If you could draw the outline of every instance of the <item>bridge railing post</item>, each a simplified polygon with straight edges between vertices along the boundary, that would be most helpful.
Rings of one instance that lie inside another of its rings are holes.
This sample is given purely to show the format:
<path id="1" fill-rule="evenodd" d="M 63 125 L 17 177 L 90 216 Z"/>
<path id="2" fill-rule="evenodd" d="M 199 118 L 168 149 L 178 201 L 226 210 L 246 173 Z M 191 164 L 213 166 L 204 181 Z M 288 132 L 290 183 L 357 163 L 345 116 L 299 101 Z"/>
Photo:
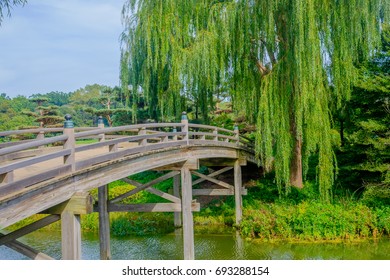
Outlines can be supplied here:
<path id="1" fill-rule="evenodd" d="M 146 127 L 143 127 L 139 130 L 138 135 L 145 135 L 147 134 L 146 129 Z M 139 141 L 139 145 L 144 146 L 147 144 L 147 139 L 143 139 Z"/>
<path id="2" fill-rule="evenodd" d="M 68 136 L 68 138 L 65 142 L 63 146 L 64 149 L 69 149 L 71 150 L 69 155 L 64 156 L 64 164 L 70 164 L 71 166 L 71 170 L 75 172 L 75 139 L 74 126 L 71 115 L 67 114 L 65 116 L 64 128 L 64 132 L 63 133 Z"/>
<path id="3" fill-rule="evenodd" d="M 238 125 L 234 125 L 234 130 L 235 138 L 236 138 L 235 142 L 238 146 L 239 142 L 239 132 Z"/>
<path id="4" fill-rule="evenodd" d="M 216 127 L 214 130 L 213 128 L 213 133 L 214 137 L 213 135 L 213 141 L 218 141 L 218 135 L 217 137 L 218 133 L 218 129 Z"/>
<path id="5" fill-rule="evenodd" d="M 39 131 L 39 132 L 36 137 L 36 140 L 44 140 L 45 136 L 45 132 L 43 131 Z M 45 146 L 40 146 L 37 148 L 42 148 Z"/>
<path id="6" fill-rule="evenodd" d="M 178 138 L 177 135 L 174 135 L 172 138 L 173 141 L 177 141 Z M 177 131 L 177 129 L 175 126 L 172 131 L 174 133 L 178 132 Z"/>
<path id="7" fill-rule="evenodd" d="M 183 123 L 184 125 L 182 129 L 182 133 L 183 132 L 186 134 L 183 136 L 183 140 L 186 140 L 188 145 L 189 137 L 189 132 L 188 119 L 187 114 L 184 110 L 184 112 L 182 112 L 181 121 L 182 125 Z"/>
<path id="8" fill-rule="evenodd" d="M 98 118 L 98 127 L 99 129 L 103 129 L 105 127 L 104 124 L 103 118 L 104 117 L 100 116 Z M 99 139 L 99 142 L 101 142 L 105 141 L 105 134 L 103 133 L 98 135 Z"/>

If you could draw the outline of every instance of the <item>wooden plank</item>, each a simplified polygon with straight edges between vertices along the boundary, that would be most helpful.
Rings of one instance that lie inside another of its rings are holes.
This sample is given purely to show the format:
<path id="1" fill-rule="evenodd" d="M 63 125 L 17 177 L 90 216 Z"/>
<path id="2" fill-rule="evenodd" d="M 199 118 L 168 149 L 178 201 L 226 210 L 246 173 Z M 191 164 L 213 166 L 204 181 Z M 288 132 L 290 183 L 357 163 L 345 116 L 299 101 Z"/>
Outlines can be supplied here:
<path id="1" fill-rule="evenodd" d="M 202 195 L 209 196 L 218 196 L 233 195 L 235 194 L 234 190 L 226 189 L 193 189 L 193 196 L 198 196 Z M 247 194 L 247 190 L 243 188 L 241 191 L 242 196 Z"/>
<path id="2" fill-rule="evenodd" d="M 42 132 L 61 132 L 63 131 L 63 127 L 58 127 L 60 128 L 42 128 L 24 129 L 20 130 L 4 131 L 0 132 L 0 137 L 3 136 L 7 136 L 25 134 L 36 134 Z"/>
<path id="3" fill-rule="evenodd" d="M 178 198 L 180 199 L 180 204 L 181 202 L 180 190 L 181 178 L 180 174 L 179 173 L 178 175 L 174 176 L 173 179 L 173 195 Z M 175 212 L 174 215 L 174 226 L 177 227 L 181 227 L 182 225 L 181 213 L 177 212 Z"/>
<path id="4" fill-rule="evenodd" d="M 88 214 L 93 212 L 93 198 L 89 193 L 79 192 L 81 193 L 76 193 L 68 200 L 55 206 L 48 209 L 42 212 L 44 214 L 60 214 L 65 211 L 67 211 L 76 214 Z"/>
<path id="5" fill-rule="evenodd" d="M 173 171 L 171 172 L 166 174 L 147 183 L 143 185 L 139 183 L 127 178 L 123 178 L 122 180 L 136 186 L 137 188 L 118 196 L 110 201 L 112 203 L 118 202 L 123 199 L 135 194 L 152 186 L 159 183 L 171 178 L 180 173 L 176 172 L 178 171 Z"/>
<path id="6" fill-rule="evenodd" d="M 87 167 L 98 164 L 106 162 L 112 160 L 116 160 L 128 156 L 137 154 L 142 155 L 142 153 L 150 152 L 156 150 L 180 146 L 186 143 L 186 141 L 169 141 L 171 142 L 163 143 L 151 144 L 144 146 L 140 146 L 132 148 L 121 150 L 116 152 L 108 153 L 101 155 L 99 155 L 89 159 L 78 161 L 76 164 L 76 170 L 80 170 Z"/>
<path id="7" fill-rule="evenodd" d="M 230 140 L 236 140 L 236 138 L 235 136 L 231 136 L 223 134 L 218 134 L 218 131 L 212 133 L 198 132 L 190 132 L 189 135 L 192 136 L 200 136 L 200 140 L 205 140 L 207 136 L 213 139 L 219 138 L 226 139 L 223 141 Z M 215 139 L 214 141 L 216 141 Z"/>
<path id="8" fill-rule="evenodd" d="M 213 126 L 198 124 L 194 124 L 190 123 L 189 126 L 191 128 L 203 129 L 210 130 L 218 129 L 220 131 L 228 133 L 234 134 L 234 131 L 232 130 L 230 130 L 223 128 Z"/>
<path id="9" fill-rule="evenodd" d="M 0 246 L 15 240 L 25 235 L 44 227 L 57 221 L 61 219 L 59 215 L 50 215 L 32 223 L 24 227 L 7 234 L 0 237 Z"/>
<path id="10" fill-rule="evenodd" d="M 192 194 L 195 196 L 203 195 L 212 196 L 221 196 L 230 195 L 234 195 L 234 190 L 226 189 L 193 189 Z"/>
<path id="11" fill-rule="evenodd" d="M 148 192 L 153 194 L 170 201 L 174 203 L 181 203 L 181 199 L 177 198 L 177 197 L 161 191 L 151 187 L 144 189 Z"/>
<path id="12" fill-rule="evenodd" d="M 4 245 L 27 257 L 34 260 L 54 260 L 53 258 L 28 246 L 18 241 L 11 241 L 7 243 Z M 0 237 L 4 236 L 1 232 Z"/>
<path id="13" fill-rule="evenodd" d="M 0 156 L 0 162 L 10 161 L 15 160 L 17 160 L 30 157 L 34 157 L 38 155 L 48 154 L 59 150 L 61 150 L 64 148 L 61 146 L 57 146 L 53 147 L 49 147 L 34 149 L 25 150 L 2 156 Z"/>
<path id="14" fill-rule="evenodd" d="M 107 260 L 111 259 L 110 238 L 110 225 L 108 207 L 108 189 L 107 185 L 98 188 L 98 201 L 99 223 L 99 229 L 100 251 L 100 260 Z"/>
<path id="15" fill-rule="evenodd" d="M 242 187 L 242 173 L 240 164 L 238 160 L 237 160 L 234 166 L 234 181 L 235 201 L 235 213 L 236 223 L 238 226 L 241 222 L 242 218 L 242 197 L 241 193 Z"/>
<path id="16" fill-rule="evenodd" d="M 208 177 L 211 177 L 212 178 L 224 173 L 233 169 L 233 167 L 226 167 L 224 168 L 223 168 L 208 175 Z M 192 182 L 193 186 L 203 182 L 203 181 L 207 181 L 206 180 L 205 178 L 200 178 Z"/>
<path id="17" fill-rule="evenodd" d="M 66 165 L 59 167 L 46 171 L 46 172 L 35 175 L 6 184 L 4 184 L 0 185 L 0 197 L 8 195 L 12 193 L 17 192 L 26 188 L 27 187 L 40 182 L 71 172 L 71 166 L 69 165 Z"/>
<path id="18" fill-rule="evenodd" d="M 220 180 L 218 180 L 208 176 L 195 171 L 192 171 L 190 172 L 196 176 L 197 176 L 206 180 L 214 183 L 218 185 L 226 188 L 229 189 L 233 190 L 234 188 L 233 186 Z"/>
<path id="19" fill-rule="evenodd" d="M 64 211 L 61 215 L 61 227 L 62 249 L 62 260 L 81 260 L 81 234 L 80 215 L 76 215 L 68 211 Z"/>
<path id="20" fill-rule="evenodd" d="M 192 179 L 190 170 L 186 167 L 183 167 L 181 171 L 182 193 L 182 211 L 183 233 L 183 240 L 184 260 L 194 260 L 195 256 L 194 245 L 194 241 L 193 216 L 191 207 L 192 201 Z"/>
<path id="21" fill-rule="evenodd" d="M 111 202 L 108 206 L 108 211 L 111 212 L 181 212 L 182 210 L 182 205 L 179 203 L 155 203 L 133 204 L 111 204 Z M 191 211 L 200 211 L 200 205 L 199 203 L 191 202 L 190 207 Z"/>
<path id="22" fill-rule="evenodd" d="M 206 158 L 200 160 L 200 165 L 202 166 L 206 166 L 210 167 L 215 166 L 226 166 L 233 167 L 236 160 L 236 158 L 232 159 L 226 158 Z M 246 158 L 240 158 L 240 164 L 241 166 L 245 166 L 247 165 L 247 161 Z"/>
<path id="23" fill-rule="evenodd" d="M 49 160 L 60 157 L 69 155 L 72 151 L 69 149 L 65 149 L 63 150 L 44 155 L 40 156 L 37 156 L 30 159 L 20 161 L 13 163 L 0 167 L 0 174 L 2 174 L 13 170 L 18 169 L 29 166 Z"/>
<path id="24" fill-rule="evenodd" d="M 68 137 L 67 135 L 60 135 L 62 136 L 58 136 L 47 138 L 43 140 L 36 140 L 26 143 L 6 148 L 0 149 L 0 155 L 4 155 L 12 153 L 17 152 L 31 148 L 33 148 L 57 142 L 65 141 L 69 138 Z"/>

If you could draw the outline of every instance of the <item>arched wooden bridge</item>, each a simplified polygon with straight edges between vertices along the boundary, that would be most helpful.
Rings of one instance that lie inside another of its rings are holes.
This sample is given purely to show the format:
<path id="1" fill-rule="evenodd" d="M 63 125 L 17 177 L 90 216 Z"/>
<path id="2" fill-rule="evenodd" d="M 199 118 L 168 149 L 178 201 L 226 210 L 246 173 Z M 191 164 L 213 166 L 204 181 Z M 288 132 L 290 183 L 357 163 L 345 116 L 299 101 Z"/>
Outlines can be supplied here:
<path id="1" fill-rule="evenodd" d="M 194 244 L 192 211 L 199 211 L 200 206 L 192 197 L 199 195 L 234 195 L 236 204 L 236 223 L 240 223 L 242 212 L 242 203 L 241 196 L 247 191 L 242 188 L 241 166 L 249 162 L 256 163 L 254 152 L 250 141 L 240 136 L 237 127 L 233 131 L 222 128 L 188 123 L 187 116 L 183 114 L 181 123 L 159 123 L 141 124 L 107 128 L 100 122 L 97 128 L 74 128 L 69 115 L 62 128 L 45 128 L 0 132 L 0 136 L 3 140 L 0 144 L 0 230 L 35 214 L 45 214 L 42 219 L 16 231 L 0 234 L 0 245 L 5 245 L 33 259 L 50 259 L 50 257 L 18 241 L 20 237 L 61 219 L 62 235 L 62 259 L 81 259 L 81 242 L 80 215 L 95 211 L 99 212 L 99 223 L 101 259 L 110 259 L 109 232 L 109 212 L 125 211 L 140 212 L 175 212 L 175 226 L 183 226 L 184 259 L 194 259 Z M 147 191 L 166 199 L 168 203 L 120 204 L 121 200 L 140 191 Z M 117 180 L 125 180 L 137 188 L 108 200 L 107 184 Z M 145 184 L 138 183 L 127 177 L 148 170 L 156 170 L 165 171 L 161 177 Z M 173 194 L 163 192 L 151 186 L 173 177 Z M 234 185 L 218 180 L 217 176 L 230 170 L 234 171 Z M 201 189 L 191 187 L 206 180 L 216 184 L 217 189 Z M 196 171 L 200 165 L 219 168 L 207 176 Z M 37 135 L 34 139 L 15 141 L 10 141 L 10 136 Z M 98 187 L 98 203 L 94 204 L 88 192 Z M 76 141 L 94 138 L 94 143 L 79 145 Z M 192 174 L 200 178 L 193 182 Z"/>

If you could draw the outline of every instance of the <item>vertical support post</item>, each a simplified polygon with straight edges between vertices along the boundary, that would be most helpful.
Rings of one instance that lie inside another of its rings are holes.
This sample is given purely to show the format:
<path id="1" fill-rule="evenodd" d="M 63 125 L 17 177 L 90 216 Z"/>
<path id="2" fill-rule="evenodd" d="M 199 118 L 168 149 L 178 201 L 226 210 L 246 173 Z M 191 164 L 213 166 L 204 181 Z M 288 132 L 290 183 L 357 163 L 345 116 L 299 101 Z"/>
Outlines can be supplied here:
<path id="1" fill-rule="evenodd" d="M 80 215 L 75 214 L 71 211 L 63 211 L 61 215 L 61 226 L 62 248 L 62 260 L 81 260 L 81 234 Z"/>
<path id="2" fill-rule="evenodd" d="M 71 151 L 69 155 L 65 156 L 64 157 L 64 164 L 70 164 L 71 166 L 71 170 L 75 172 L 75 143 L 74 126 L 71 115 L 67 114 L 65 116 L 64 128 L 64 132 L 62 132 L 68 136 L 68 138 L 65 142 L 63 148 L 66 149 L 70 149 Z"/>
<path id="3" fill-rule="evenodd" d="M 177 175 L 173 177 L 173 195 L 179 198 L 181 197 L 180 192 L 180 186 L 181 180 L 180 175 Z M 174 212 L 174 226 L 177 227 L 181 227 L 182 225 L 181 213 L 179 212 Z"/>
<path id="4" fill-rule="evenodd" d="M 182 194 L 182 208 L 183 230 L 183 240 L 184 256 L 184 260 L 193 260 L 195 256 L 194 253 L 194 241 L 193 220 L 193 216 L 191 207 L 192 201 L 192 180 L 190 171 L 188 167 L 184 166 L 181 170 Z"/>
<path id="5" fill-rule="evenodd" d="M 218 129 L 214 129 L 213 131 L 213 135 L 216 135 L 214 136 L 213 137 L 213 141 L 218 141 L 218 135 L 217 137 L 218 133 Z"/>
<path id="6" fill-rule="evenodd" d="M 234 132 L 236 140 L 235 142 L 238 146 L 239 142 L 239 129 L 237 125 L 234 125 Z"/>
<path id="7" fill-rule="evenodd" d="M 182 139 L 187 141 L 187 146 L 189 143 L 189 132 L 188 119 L 187 114 L 184 110 L 182 113 L 181 119 L 181 123 L 184 124 L 183 129 L 182 127 L 182 132 L 183 132 L 186 134 L 182 137 L 184 138 Z"/>
<path id="8" fill-rule="evenodd" d="M 100 250 L 100 260 L 107 260 L 111 259 L 110 240 L 110 227 L 108 207 L 108 189 L 107 184 L 103 186 L 98 188 L 98 201 L 99 223 L 99 228 Z"/>
<path id="9" fill-rule="evenodd" d="M 40 131 L 37 135 L 36 140 L 44 140 L 45 136 L 45 135 L 44 131 Z M 37 148 L 42 148 L 45 146 L 40 146 Z"/>
<path id="10" fill-rule="evenodd" d="M 177 141 L 178 138 L 177 135 L 174 135 L 172 139 L 173 141 Z M 177 133 L 177 131 L 176 127 L 174 127 L 172 132 L 175 133 Z"/>
<path id="11" fill-rule="evenodd" d="M 45 138 L 44 133 L 44 131 L 40 131 L 37 135 L 36 140 L 43 140 Z"/>
<path id="12" fill-rule="evenodd" d="M 142 127 L 139 131 L 138 135 L 146 135 L 146 128 L 144 127 Z M 147 139 L 144 139 L 139 142 L 141 146 L 145 146 L 147 143 Z"/>
<path id="13" fill-rule="evenodd" d="M 104 124 L 103 118 L 104 117 L 100 116 L 98 118 L 98 127 L 99 129 L 103 129 L 105 127 Z M 101 142 L 105 141 L 105 134 L 103 133 L 98 135 L 99 137 L 99 142 Z"/>
<path id="14" fill-rule="evenodd" d="M 241 222 L 242 218 L 242 197 L 241 193 L 242 185 L 242 177 L 241 166 L 239 160 L 237 159 L 234 164 L 234 179 L 235 199 L 235 213 L 236 223 L 238 226 Z"/>

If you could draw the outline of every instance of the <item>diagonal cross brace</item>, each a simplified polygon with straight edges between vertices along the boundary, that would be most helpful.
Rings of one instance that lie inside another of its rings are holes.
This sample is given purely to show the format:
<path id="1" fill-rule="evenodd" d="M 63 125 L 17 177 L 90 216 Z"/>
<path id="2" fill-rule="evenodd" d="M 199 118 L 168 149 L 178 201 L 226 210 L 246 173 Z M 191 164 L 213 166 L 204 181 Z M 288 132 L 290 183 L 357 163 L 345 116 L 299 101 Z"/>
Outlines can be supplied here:
<path id="1" fill-rule="evenodd" d="M 181 173 L 177 171 L 172 171 L 145 184 L 142 184 L 133 180 L 127 178 L 123 178 L 122 180 L 137 187 L 137 188 L 123 194 L 109 201 L 111 203 L 115 203 L 120 201 L 143 190 L 145 190 L 162 197 L 171 201 L 174 202 L 180 203 L 180 199 L 174 196 L 155 189 L 152 189 L 151 186 L 155 185 L 161 182 L 171 178 Z"/>
<path id="2" fill-rule="evenodd" d="M 211 182 L 228 189 L 234 191 L 234 186 L 231 185 L 227 183 L 220 180 L 218 180 L 209 176 L 205 175 L 195 171 L 191 171 L 192 174 L 197 176 L 203 179 Z"/>

